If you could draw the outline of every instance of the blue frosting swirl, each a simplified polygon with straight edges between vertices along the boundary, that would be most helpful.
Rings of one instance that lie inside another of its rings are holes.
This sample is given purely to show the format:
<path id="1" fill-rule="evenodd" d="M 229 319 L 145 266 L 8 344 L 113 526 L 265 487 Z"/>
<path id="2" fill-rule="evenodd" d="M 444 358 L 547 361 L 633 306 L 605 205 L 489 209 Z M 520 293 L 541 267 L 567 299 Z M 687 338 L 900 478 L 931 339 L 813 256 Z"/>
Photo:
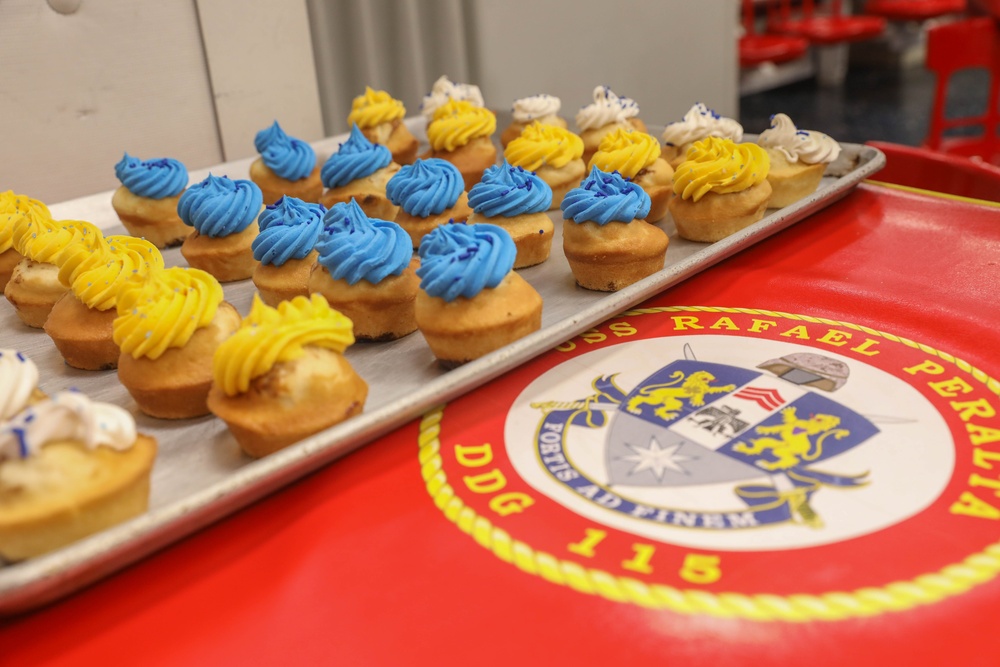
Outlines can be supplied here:
<path id="1" fill-rule="evenodd" d="M 243 231 L 257 218 L 264 200 L 259 186 L 248 180 L 232 180 L 225 176 L 215 177 L 210 174 L 207 178 L 187 189 L 181 196 L 178 202 L 178 214 L 184 223 L 193 227 L 200 234 L 212 237 L 228 236 Z"/>
<path id="2" fill-rule="evenodd" d="M 327 209 L 319 204 L 308 203 L 296 198 L 283 196 L 272 205 L 267 205 L 257 218 L 260 229 L 259 234 L 252 243 L 252 250 L 255 259 L 266 265 L 282 266 L 291 259 L 303 259 L 313 250 L 323 228 L 323 217 Z"/>
<path id="3" fill-rule="evenodd" d="M 316 166 L 316 155 L 311 146 L 302 140 L 288 136 L 275 121 L 273 125 L 257 133 L 254 141 L 257 151 L 261 154 L 264 164 L 280 177 L 292 181 L 300 180 L 308 176 Z"/>
<path id="4" fill-rule="evenodd" d="M 389 200 L 410 215 L 418 217 L 426 217 L 439 214 L 446 209 L 454 206 L 464 190 L 464 182 L 461 172 L 452 163 L 437 158 L 417 159 L 413 164 L 404 166 L 387 182 L 386 194 Z"/>
<path id="5" fill-rule="evenodd" d="M 472 299 L 485 288 L 496 288 L 512 270 L 516 253 L 516 247 L 510 235 L 503 228 L 489 224 L 474 224 L 452 223 L 437 227 L 423 238 L 418 251 L 421 262 L 416 274 L 421 278 L 420 286 L 428 295 L 450 302 L 460 296 Z"/>
<path id="6" fill-rule="evenodd" d="M 561 204 L 564 219 L 570 219 L 578 223 L 589 221 L 604 225 L 611 221 L 629 222 L 636 219 L 644 219 L 649 213 L 651 205 L 650 197 L 641 187 L 623 177 L 616 171 L 609 173 L 601 171 L 595 166 L 580 186 L 569 191 Z"/>
<path id="7" fill-rule="evenodd" d="M 397 276 L 402 274 L 412 259 L 412 241 L 407 232 L 394 222 L 368 218 L 354 199 L 347 203 L 338 203 L 331 207 L 324 217 L 324 227 L 322 235 L 316 246 L 319 263 L 323 265 L 334 279 L 342 279 L 352 286 L 363 279 L 373 284 L 377 284 L 390 275 Z"/>
<path id="8" fill-rule="evenodd" d="M 552 203 L 552 191 L 549 185 L 532 172 L 519 167 L 513 167 L 505 159 L 502 164 L 490 167 L 485 171 L 481 181 L 473 186 L 469 193 L 469 204 L 475 212 L 490 218 L 498 216 L 508 217 L 548 211 Z"/>
<path id="9" fill-rule="evenodd" d="M 175 159 L 163 158 L 143 160 L 130 156 L 126 152 L 123 157 L 115 166 L 115 172 L 118 179 L 129 191 L 138 196 L 153 199 L 162 199 L 178 195 L 188 185 L 188 173 L 184 165 Z"/>
<path id="10" fill-rule="evenodd" d="M 387 167 L 392 161 L 391 151 L 384 145 L 371 143 L 354 123 L 348 140 L 340 144 L 339 150 L 328 158 L 321 169 L 321 179 L 325 187 L 330 188 L 341 187 L 355 180 L 367 177 L 380 169 Z"/>

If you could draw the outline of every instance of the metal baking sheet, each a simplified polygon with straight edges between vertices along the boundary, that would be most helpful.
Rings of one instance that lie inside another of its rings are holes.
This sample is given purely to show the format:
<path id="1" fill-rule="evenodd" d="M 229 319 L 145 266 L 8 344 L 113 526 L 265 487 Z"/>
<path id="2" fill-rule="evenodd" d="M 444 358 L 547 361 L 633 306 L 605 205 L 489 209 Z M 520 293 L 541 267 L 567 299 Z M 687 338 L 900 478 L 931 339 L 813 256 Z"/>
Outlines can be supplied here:
<path id="1" fill-rule="evenodd" d="M 769 211 L 759 223 L 715 244 L 694 243 L 678 238 L 669 217 L 658 224 L 671 236 L 664 270 L 616 293 L 591 292 L 576 286 L 561 247 L 561 216 L 555 211 L 556 231 L 551 258 L 543 264 L 519 271 L 544 297 L 542 330 L 482 358 L 449 371 L 437 363 L 419 332 L 391 343 L 355 343 L 345 355 L 371 388 L 363 414 L 258 461 L 244 456 L 222 422 L 212 416 L 175 422 L 155 419 L 141 414 L 113 371 L 91 372 L 68 368 L 45 333 L 22 325 L 10 305 L 0 299 L 1 346 L 20 349 L 34 360 L 41 372 L 40 388 L 50 393 L 74 386 L 97 400 L 123 405 L 135 415 L 139 430 L 153 435 L 159 440 L 159 454 L 153 470 L 150 510 L 142 516 L 41 557 L 0 567 L 0 614 L 11 615 L 59 598 L 121 568 L 233 512 L 423 414 L 428 409 L 467 392 L 659 292 L 780 231 L 838 200 L 885 164 L 885 155 L 872 147 L 844 143 L 841 158 L 829 168 L 817 193 L 787 208 Z M 89 220 L 111 233 L 122 231 L 111 205 L 111 191 L 51 206 L 55 218 Z M 246 179 L 250 158 L 191 172 L 192 184 L 210 173 Z M 255 290 L 251 280 L 225 285 L 226 298 L 245 315 Z M 346 134 L 313 144 L 321 160 L 336 150 Z M 164 252 L 167 266 L 186 264 L 177 248 Z M 418 138 L 424 138 L 422 119 L 406 120 Z"/>

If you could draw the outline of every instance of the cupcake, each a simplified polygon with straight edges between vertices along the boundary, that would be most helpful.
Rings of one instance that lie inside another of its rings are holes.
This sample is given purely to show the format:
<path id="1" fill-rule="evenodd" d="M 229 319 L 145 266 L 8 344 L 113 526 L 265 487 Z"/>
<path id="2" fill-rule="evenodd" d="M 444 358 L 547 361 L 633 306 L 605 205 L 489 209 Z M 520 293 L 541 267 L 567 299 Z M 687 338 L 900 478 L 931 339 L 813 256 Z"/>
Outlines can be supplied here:
<path id="1" fill-rule="evenodd" d="M 225 301 L 221 284 L 212 276 L 202 270 L 180 267 L 152 271 L 144 280 L 126 284 L 115 303 L 117 316 L 113 321 L 113 340 L 119 348 L 118 377 L 144 413 L 157 418 L 181 419 L 210 414 L 206 401 L 212 381 L 212 358 L 217 347 L 240 327 L 241 317 L 234 307 Z"/>
<path id="2" fill-rule="evenodd" d="M 771 188 L 767 180 L 769 169 L 769 158 L 765 150 L 756 144 L 734 142 L 730 140 L 711 137 L 695 143 L 688 151 L 687 160 L 679 165 L 675 171 L 673 188 L 675 195 L 670 201 L 669 208 L 679 235 L 687 240 L 703 242 L 718 241 L 754 223 L 762 218 L 770 198 Z"/>
<path id="3" fill-rule="evenodd" d="M 47 207 L 41 202 L 26 196 L 16 194 L 11 191 L 0 192 L 0 293 L 4 290 L 12 275 L 15 266 L 24 258 L 13 246 L 13 233 L 15 224 L 25 217 L 51 219 L 51 215 Z"/>
<path id="4" fill-rule="evenodd" d="M 454 164 L 462 174 L 466 191 L 479 181 L 484 170 L 496 162 L 497 152 L 491 138 L 496 128 L 496 118 L 493 112 L 465 101 L 450 100 L 436 110 L 427 130 L 428 140 L 432 149 L 423 157 L 441 158 Z"/>
<path id="5" fill-rule="evenodd" d="M 391 97 L 387 92 L 374 90 L 370 87 L 366 87 L 365 94 L 354 98 L 347 122 L 358 126 L 369 141 L 385 146 L 391 151 L 392 161 L 400 165 L 411 164 L 415 159 L 419 143 L 403 122 L 407 111 L 402 102 Z"/>
<path id="6" fill-rule="evenodd" d="M 445 366 L 455 366 L 483 356 L 538 330 L 541 326 L 542 298 L 532 286 L 513 270 L 516 248 L 509 234 L 500 227 L 489 224 L 468 225 L 457 223 L 438 227 L 424 239 L 419 249 L 420 267 L 417 272 L 421 282 L 416 304 L 416 323 L 436 358 Z"/>
<path id="7" fill-rule="evenodd" d="M 19 561 L 53 551 L 85 537 L 142 514 L 148 507 L 151 471 L 157 448 L 154 438 L 137 433 L 134 418 L 119 406 L 92 401 L 77 391 L 66 391 L 24 407 L 7 421 L 0 422 L 0 557 L 10 561 Z"/>
<path id="8" fill-rule="evenodd" d="M 308 296 L 308 286 L 309 276 L 316 262 L 317 252 L 314 248 L 323 228 L 323 218 L 326 210 L 322 205 L 306 203 L 291 197 L 282 197 L 276 204 L 267 206 L 257 219 L 261 231 L 252 244 L 253 256 L 259 263 L 251 277 L 265 304 L 275 307 L 281 301 L 290 299 L 296 296 Z"/>
<path id="9" fill-rule="evenodd" d="M 354 201 L 347 204 L 336 204 L 325 215 L 323 232 L 317 246 L 318 262 L 309 279 L 309 292 L 321 294 L 332 307 L 340 311 L 352 321 L 354 335 L 359 339 L 383 341 L 399 338 L 417 330 L 413 312 L 418 283 L 415 272 L 417 261 L 413 256 L 410 237 L 400 226 L 392 222 L 368 218 Z"/>
<path id="10" fill-rule="evenodd" d="M 115 173 L 122 185 L 113 193 L 112 206 L 129 234 L 148 240 L 159 248 L 180 245 L 192 230 L 180 218 L 177 213 L 178 200 L 188 183 L 188 174 L 184 165 L 175 159 L 162 158 L 143 161 L 125 154 L 115 167 Z"/>
<path id="11" fill-rule="evenodd" d="M 226 177 L 215 177 L 210 174 L 206 179 L 192 186 L 182 195 L 178 205 L 178 212 L 183 221 L 194 228 L 181 247 L 181 252 L 191 267 L 206 270 L 222 283 L 251 278 L 258 261 L 253 257 L 252 243 L 259 231 L 257 218 L 263 207 L 262 193 L 255 183 L 245 180 L 231 180 Z"/>
<path id="12" fill-rule="evenodd" d="M 97 259 L 101 259 L 100 232 L 93 234 L 94 227 L 81 221 L 56 221 L 25 216 L 16 224 L 13 234 L 14 247 L 24 257 L 15 267 L 10 280 L 5 288 L 5 295 L 23 322 L 32 328 L 42 328 L 56 302 L 64 296 L 70 287 L 59 278 L 60 269 L 55 262 L 64 249 L 78 246 L 84 250 L 93 248 Z M 91 246 L 91 242 L 96 242 L 98 247 Z"/>
<path id="13" fill-rule="evenodd" d="M 513 140 L 519 136 L 525 127 L 535 122 L 562 128 L 567 128 L 567 121 L 558 115 L 561 108 L 561 100 L 557 97 L 545 94 L 516 99 L 513 104 L 512 113 L 513 120 L 501 134 L 501 143 L 504 148 Z"/>
<path id="14" fill-rule="evenodd" d="M 389 200 L 399 208 L 394 221 L 410 235 L 413 249 L 418 247 L 423 236 L 438 226 L 451 221 L 465 221 L 471 213 L 462 175 L 454 165 L 442 159 L 429 158 L 417 160 L 414 164 L 403 167 L 387 184 L 386 191 Z"/>
<path id="15" fill-rule="evenodd" d="M 757 142 L 767 152 L 770 163 L 767 180 L 773 190 L 768 204 L 769 208 L 783 208 L 815 192 L 821 181 L 827 165 L 839 157 L 841 150 L 840 144 L 827 135 L 816 131 L 798 130 L 787 115 L 780 113 L 772 116 L 770 128 L 759 135 Z"/>
<path id="16" fill-rule="evenodd" d="M 275 309 L 267 306 L 255 296 L 250 312 L 240 329 L 219 346 L 213 358 L 213 381 L 207 403 L 212 412 L 224 421 L 244 452 L 255 458 L 267 455 L 361 413 L 369 389 L 343 356 L 344 350 L 354 342 L 350 320 L 330 307 L 319 294 L 283 302 Z"/>
<path id="17" fill-rule="evenodd" d="M 596 167 L 601 171 L 608 173 L 616 171 L 626 178 L 634 182 L 644 189 L 651 199 L 651 208 L 646 220 L 656 222 L 667 215 L 668 203 L 672 195 L 672 178 L 674 170 L 665 160 L 660 157 L 661 151 L 658 140 L 644 132 L 619 128 L 604 136 L 597 151 L 590 162 L 590 168 Z"/>
<path id="18" fill-rule="evenodd" d="M 738 143 L 742 140 L 743 128 L 737 121 L 720 115 L 702 103 L 696 103 L 684 116 L 682 120 L 668 123 L 662 135 L 665 145 L 662 150 L 662 155 L 675 170 L 686 158 L 687 150 L 696 142 L 709 137 L 723 138 Z"/>
<path id="19" fill-rule="evenodd" d="M 287 135 L 276 121 L 270 127 L 258 132 L 255 138 L 255 147 L 261 156 L 250 165 L 250 178 L 260 189 L 266 204 L 273 203 L 282 196 L 289 195 L 310 202 L 318 202 L 324 188 L 320 179 L 320 170 L 314 150 L 309 144 L 301 140 Z"/>
<path id="20" fill-rule="evenodd" d="M 469 224 L 486 223 L 501 227 L 510 235 L 516 246 L 516 256 L 513 267 L 517 269 L 539 264 L 549 257 L 555 227 L 547 212 L 551 206 L 552 192 L 548 185 L 535 174 L 520 167 L 513 167 L 505 161 L 501 164 L 487 169 L 481 181 L 473 187 L 469 194 L 469 203 L 474 212 L 469 218 Z"/>
<path id="21" fill-rule="evenodd" d="M 607 85 L 595 87 L 593 94 L 594 102 L 583 107 L 576 114 L 575 121 L 584 145 L 583 161 L 588 164 L 592 156 L 597 151 L 604 136 L 617 128 L 634 129 L 645 132 L 647 128 L 642 120 L 638 118 L 639 110 L 638 104 L 630 98 L 617 96 Z"/>
<path id="22" fill-rule="evenodd" d="M 564 218 L 563 235 L 564 252 L 577 284 L 587 289 L 610 292 L 619 290 L 663 269 L 669 239 L 663 230 L 645 221 L 651 206 L 649 195 L 637 184 L 626 180 L 618 173 L 605 173 L 594 167 L 586 179 L 566 196 L 561 206 Z"/>
<path id="23" fill-rule="evenodd" d="M 158 249 L 146 240 L 124 235 L 107 237 L 107 251 L 102 264 L 80 271 L 70 271 L 76 274 L 69 291 L 60 298 L 45 321 L 44 329 L 50 337 L 68 365 L 83 370 L 104 370 L 117 368 L 120 352 L 113 336 L 113 323 L 117 315 L 116 304 L 123 287 L 131 280 L 143 280 L 149 273 L 164 268 L 163 258 Z"/>
<path id="24" fill-rule="evenodd" d="M 447 76 L 443 75 L 436 80 L 430 92 L 422 98 L 421 113 L 428 122 L 432 120 L 437 109 L 452 100 L 466 101 L 475 107 L 485 107 L 484 100 L 479 88 L 475 85 L 462 83 L 453 83 Z"/>
<path id="25" fill-rule="evenodd" d="M 393 160 L 390 151 L 386 146 L 369 141 L 355 124 L 347 141 L 341 144 L 338 151 L 329 157 L 322 167 L 321 175 L 323 184 L 329 189 L 321 196 L 320 201 L 327 209 L 338 203 L 345 203 L 355 199 L 369 217 L 392 220 L 399 209 L 386 197 L 386 184 L 401 168 Z"/>
<path id="26" fill-rule="evenodd" d="M 523 132 L 506 147 L 503 158 L 513 166 L 520 167 L 533 172 L 550 186 L 552 193 L 551 207 L 557 210 L 566 192 L 579 185 L 586 172 L 585 164 L 583 159 L 584 145 L 580 137 L 565 129 L 536 122 L 526 127 Z"/>

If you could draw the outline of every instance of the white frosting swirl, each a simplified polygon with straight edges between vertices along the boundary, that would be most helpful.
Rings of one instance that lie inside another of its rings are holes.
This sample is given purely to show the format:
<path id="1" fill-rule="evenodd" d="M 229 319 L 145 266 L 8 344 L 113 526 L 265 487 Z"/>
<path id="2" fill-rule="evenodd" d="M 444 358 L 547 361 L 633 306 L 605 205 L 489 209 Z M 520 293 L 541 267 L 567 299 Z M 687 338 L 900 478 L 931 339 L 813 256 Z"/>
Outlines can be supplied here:
<path id="1" fill-rule="evenodd" d="M 25 409 L 0 426 L 0 461 L 9 458 L 26 458 L 36 453 L 44 445 L 50 442 L 63 440 L 78 442 L 91 449 L 104 445 L 119 450 L 128 449 L 137 439 L 135 422 L 130 413 L 115 405 L 91 401 L 86 395 L 73 391 L 64 391 Z"/>
<path id="2" fill-rule="evenodd" d="M 760 146 L 780 151 L 791 164 L 801 160 L 807 164 L 830 163 L 837 159 L 841 150 L 840 144 L 827 135 L 816 131 L 798 130 L 787 114 L 779 113 L 771 117 L 771 128 L 761 133 L 756 141 Z"/>
<path id="3" fill-rule="evenodd" d="M 442 75 L 433 85 L 430 93 L 424 97 L 421 106 L 421 113 L 428 119 L 432 118 L 435 110 L 451 99 L 468 101 L 477 107 L 484 107 L 484 101 L 479 87 L 471 84 L 457 84 L 450 81 L 447 76 Z"/>
<path id="4" fill-rule="evenodd" d="M 738 143 L 743 139 L 743 127 L 735 120 L 721 116 L 701 102 L 694 105 L 684 116 L 682 120 L 669 123 L 661 136 L 663 140 L 668 146 L 681 147 L 708 137 L 714 137 L 728 139 Z"/>
<path id="5" fill-rule="evenodd" d="M 576 115 L 575 120 L 577 126 L 581 131 L 603 127 L 612 124 L 625 122 L 639 114 L 639 108 L 636 102 L 630 98 L 618 96 L 606 86 L 599 86 L 594 89 L 594 102 L 581 108 Z"/>
<path id="6" fill-rule="evenodd" d="M 514 120 L 522 123 L 528 123 L 534 120 L 550 116 L 554 116 L 558 114 L 561 108 L 561 100 L 557 97 L 546 94 L 541 94 L 516 100 L 513 104 L 513 116 Z"/>
<path id="7" fill-rule="evenodd" d="M 20 352 L 10 349 L 0 349 L 0 420 L 8 420 L 24 408 L 38 384 L 39 374 L 37 367 L 34 363 Z"/>

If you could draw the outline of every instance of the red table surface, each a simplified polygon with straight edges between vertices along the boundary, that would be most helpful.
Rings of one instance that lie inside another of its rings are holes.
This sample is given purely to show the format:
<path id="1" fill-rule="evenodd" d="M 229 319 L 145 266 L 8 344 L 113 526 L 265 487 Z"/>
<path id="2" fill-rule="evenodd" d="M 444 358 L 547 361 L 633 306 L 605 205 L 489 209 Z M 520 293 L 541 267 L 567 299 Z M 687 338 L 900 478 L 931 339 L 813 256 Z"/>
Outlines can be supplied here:
<path id="1" fill-rule="evenodd" d="M 799 623 L 763 622 L 649 609 L 586 595 L 527 574 L 493 556 L 444 517 L 428 496 L 418 460 L 418 425 L 413 423 L 237 514 L 80 593 L 44 609 L 5 622 L 0 632 L 0 662 L 7 665 L 157 664 L 317 664 L 374 665 L 629 664 L 996 665 L 1000 660 L 995 618 L 1000 609 L 1000 581 L 994 579 L 933 604 L 867 618 Z M 1000 372 L 1000 318 L 995 303 L 1000 276 L 1000 210 L 864 185 L 844 200 L 648 302 L 646 306 L 692 305 L 767 309 L 850 321 L 945 349 L 996 377 Z"/>

